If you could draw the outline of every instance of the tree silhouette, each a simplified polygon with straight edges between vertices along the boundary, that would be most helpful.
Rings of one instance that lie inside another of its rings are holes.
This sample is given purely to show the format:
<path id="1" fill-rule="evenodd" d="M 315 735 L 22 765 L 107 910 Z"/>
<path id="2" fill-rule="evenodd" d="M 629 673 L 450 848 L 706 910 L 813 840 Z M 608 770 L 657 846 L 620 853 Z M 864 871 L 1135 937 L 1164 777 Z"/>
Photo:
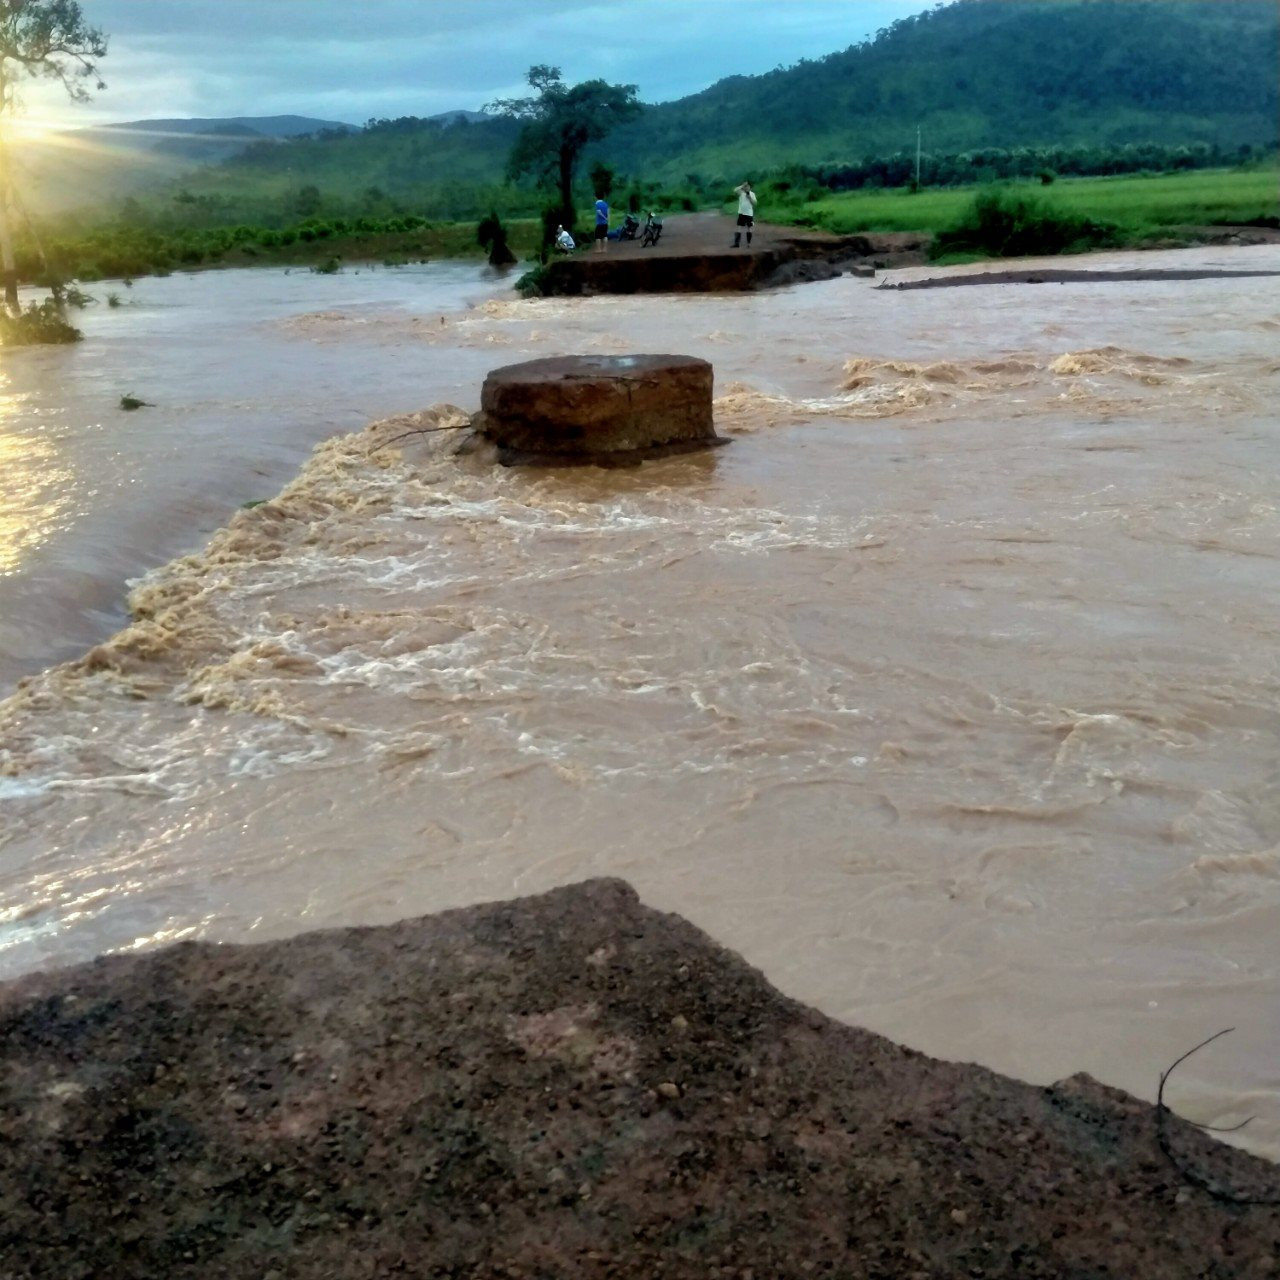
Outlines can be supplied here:
<path id="1" fill-rule="evenodd" d="M 41 78 L 58 80 L 73 101 L 86 101 L 90 95 L 82 81 L 93 78 L 99 90 L 106 86 L 97 76 L 96 60 L 107 54 L 107 39 L 100 30 L 87 25 L 77 0 L 0 0 L 0 257 L 6 306 L 14 313 L 18 313 L 17 274 L 13 253 L 10 214 L 15 201 L 4 127 L 20 106 L 18 87 L 23 80 Z"/>
<path id="2" fill-rule="evenodd" d="M 572 191 L 575 173 L 586 145 L 604 138 L 611 129 L 636 117 L 642 109 L 635 85 L 614 85 L 598 78 L 566 87 L 558 67 L 539 64 L 531 67 L 525 78 L 536 94 L 527 98 L 497 100 L 487 109 L 524 123 L 508 159 L 508 175 L 513 179 L 529 174 L 555 184 L 560 205 L 559 221 L 571 229 L 575 220 Z"/>

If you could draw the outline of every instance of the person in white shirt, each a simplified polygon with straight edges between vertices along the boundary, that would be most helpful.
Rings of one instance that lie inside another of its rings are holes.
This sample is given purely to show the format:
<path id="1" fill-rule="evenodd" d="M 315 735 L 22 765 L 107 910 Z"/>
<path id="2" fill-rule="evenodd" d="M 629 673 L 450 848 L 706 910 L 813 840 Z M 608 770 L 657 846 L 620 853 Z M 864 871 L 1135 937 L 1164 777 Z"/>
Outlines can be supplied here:
<path id="1" fill-rule="evenodd" d="M 558 249 L 565 253 L 570 253 L 574 251 L 576 247 L 575 243 L 571 235 L 561 224 L 557 228 L 557 232 L 555 238 L 555 243 Z"/>
<path id="2" fill-rule="evenodd" d="M 751 245 L 757 199 L 749 181 L 745 181 L 733 190 L 738 197 L 737 227 L 732 248 L 737 248 L 741 246 L 742 235 L 745 229 L 747 247 Z"/>

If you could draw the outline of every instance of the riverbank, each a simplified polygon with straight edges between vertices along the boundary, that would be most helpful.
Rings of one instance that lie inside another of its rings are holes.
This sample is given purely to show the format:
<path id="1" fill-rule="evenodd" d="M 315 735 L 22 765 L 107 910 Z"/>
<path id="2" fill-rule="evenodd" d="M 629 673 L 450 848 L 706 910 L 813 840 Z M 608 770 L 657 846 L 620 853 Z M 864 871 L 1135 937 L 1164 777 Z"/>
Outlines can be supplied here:
<path id="1" fill-rule="evenodd" d="M 76 233 L 47 231 L 45 250 L 56 278 L 91 286 L 190 271 L 252 267 L 285 267 L 335 273 L 345 266 L 402 266 L 443 259 L 473 259 L 482 264 L 486 255 L 477 240 L 477 222 L 433 223 L 417 216 L 385 219 L 309 220 L 280 230 L 250 226 L 174 229 L 159 229 L 142 225 L 116 224 Z M 540 244 L 540 223 L 530 219 L 514 219 L 506 224 L 509 246 L 516 255 L 531 256 Z M 19 244 L 18 267 L 23 284 L 44 284 L 50 273 L 34 244 Z"/>
<path id="2" fill-rule="evenodd" d="M 346 266 L 395 265 L 452 257 L 482 258 L 475 222 L 434 223 L 411 214 L 392 218 L 311 219 L 280 229 L 252 226 L 165 228 L 122 223 L 92 229 L 44 228 L 43 238 L 59 277 L 90 283 L 187 270 L 264 265 L 336 271 Z M 1002 189 L 1043 202 L 1050 211 L 1099 220 L 1115 229 L 1107 248 L 1170 248 L 1222 243 L 1265 244 L 1280 238 L 1280 200 L 1274 168 L 1101 178 L 1065 178 L 1048 187 L 1021 182 Z M 797 244 L 808 238 L 874 237 L 878 249 L 857 259 L 891 257 L 908 240 L 912 249 L 927 253 L 935 236 L 954 224 L 978 193 L 998 189 L 988 185 L 924 190 L 870 190 L 823 195 L 818 188 L 803 196 L 789 184 L 765 184 L 757 249 L 765 252 L 765 222 L 791 230 L 779 233 Z M 530 267 L 541 243 L 541 224 L 533 218 L 511 218 L 505 225 L 511 250 Z M 730 245 L 733 220 L 706 210 L 696 215 L 667 214 L 667 243 L 677 225 L 715 222 L 714 244 L 699 245 L 699 255 Z M 751 283 L 768 282 L 777 263 L 761 262 L 753 273 L 739 262 L 703 269 L 702 275 L 730 281 L 751 275 Z M 19 245 L 19 272 L 28 283 L 43 279 L 47 272 L 33 244 Z M 663 290 L 696 291 L 698 280 L 656 268 Z M 1000 257 L 996 248 L 963 254 L 964 261 Z M 582 270 L 559 267 L 551 266 L 568 280 Z M 585 271 L 629 273 L 592 264 Z M 568 261 L 581 263 L 589 244 Z M 625 258 L 627 242 L 611 242 Z M 636 292 L 631 284 L 605 292 Z M 778 276 L 774 284 L 805 276 Z M 562 292 L 578 291 L 573 281 Z"/>
<path id="3" fill-rule="evenodd" d="M 1272 1275 L 1280 1240 L 1275 1208 L 1280 1168 L 1215 1142 L 1192 1125 L 1081 1075 L 1038 1089 L 977 1067 L 934 1060 L 803 1007 L 683 919 L 646 908 L 622 881 L 596 880 L 542 895 L 368 929 L 330 931 L 252 947 L 185 945 L 23 979 L 0 990 L 0 1108 L 11 1118 L 0 1154 L 0 1270 L 28 1276 L 333 1280 L 380 1275 L 522 1279 L 554 1274 L 591 1280 L 867 1274 L 898 1277 L 1054 1280 L 1073 1274 L 1140 1280 Z"/>

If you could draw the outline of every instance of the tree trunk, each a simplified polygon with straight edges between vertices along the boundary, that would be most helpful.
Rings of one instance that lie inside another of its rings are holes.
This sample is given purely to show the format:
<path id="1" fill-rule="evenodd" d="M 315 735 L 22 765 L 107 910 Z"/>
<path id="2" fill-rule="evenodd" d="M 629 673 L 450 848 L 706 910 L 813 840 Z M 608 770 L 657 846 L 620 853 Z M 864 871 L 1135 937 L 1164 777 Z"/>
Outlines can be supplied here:
<path id="1" fill-rule="evenodd" d="M 10 217 L 10 171 L 5 124 L 11 115 L 14 105 L 11 85 L 8 74 L 6 59 L 0 57 L 0 281 L 3 285 L 5 304 L 13 315 L 19 313 L 16 264 L 14 258 Z"/>
<path id="2" fill-rule="evenodd" d="M 10 181 L 8 160 L 3 141 L 0 139 L 0 277 L 3 283 L 5 303 L 12 314 L 17 314 L 20 310 L 17 291 L 18 279 L 13 249 L 10 219 Z"/>
<path id="3" fill-rule="evenodd" d="M 575 157 L 567 148 L 562 147 L 559 156 L 559 184 L 562 215 L 561 222 L 572 232 L 574 231 L 575 215 L 572 192 L 573 167 Z"/>

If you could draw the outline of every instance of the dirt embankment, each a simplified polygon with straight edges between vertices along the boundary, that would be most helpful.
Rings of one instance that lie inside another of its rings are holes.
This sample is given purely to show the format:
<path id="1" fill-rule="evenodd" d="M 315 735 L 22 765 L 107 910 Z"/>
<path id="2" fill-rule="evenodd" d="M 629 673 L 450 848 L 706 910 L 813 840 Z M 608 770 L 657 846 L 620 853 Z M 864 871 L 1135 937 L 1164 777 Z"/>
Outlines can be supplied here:
<path id="1" fill-rule="evenodd" d="M 1277 1274 L 1280 1212 L 1223 1200 L 1274 1195 L 1278 1170 L 1171 1120 L 1171 1150 L 1211 1191 L 1190 1182 L 1161 1151 L 1154 1108 L 1081 1077 L 1038 1089 L 976 1067 L 935 1061 L 796 1005 L 682 919 L 645 909 L 622 882 L 595 881 L 528 900 L 467 909 L 383 928 L 316 933 L 252 948 L 190 944 L 22 980 L 1 990 L 0 1274 L 12 1280 L 201 1277 L 350 1280 L 389 1276 L 506 1278 L 797 1277 L 1240 1280 Z"/>
<path id="2" fill-rule="evenodd" d="M 733 292 L 830 277 L 859 267 L 871 274 L 878 268 L 923 264 L 929 236 L 915 233 L 892 233 L 839 236 L 792 226 L 756 222 L 751 243 L 734 248 L 735 221 L 713 212 L 669 216 L 657 244 L 645 247 L 640 240 L 610 241 L 604 254 L 587 248 L 571 256 L 553 259 L 548 267 L 547 292 L 560 295 L 677 292 Z"/>

